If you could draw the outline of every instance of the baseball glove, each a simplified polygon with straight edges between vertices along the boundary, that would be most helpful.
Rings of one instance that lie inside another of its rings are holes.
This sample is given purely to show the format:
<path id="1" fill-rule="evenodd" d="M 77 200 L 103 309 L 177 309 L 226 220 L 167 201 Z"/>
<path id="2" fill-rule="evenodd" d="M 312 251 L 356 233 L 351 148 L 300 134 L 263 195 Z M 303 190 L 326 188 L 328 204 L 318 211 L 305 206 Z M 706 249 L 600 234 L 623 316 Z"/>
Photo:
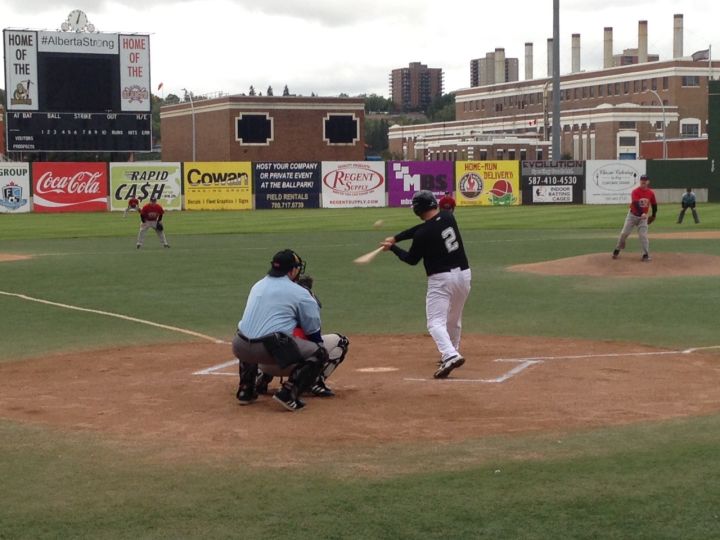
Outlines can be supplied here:
<path id="1" fill-rule="evenodd" d="M 302 275 L 297 278 L 297 283 L 308 290 L 313 297 L 317 302 L 319 307 L 323 307 L 318 297 L 313 293 L 312 288 L 314 283 L 314 279 L 309 275 Z"/>
<path id="2" fill-rule="evenodd" d="M 161 231 L 161 233 L 164 229 L 164 227 L 162 223 L 161 222 L 157 222 L 155 227 L 157 231 Z"/>
<path id="3" fill-rule="evenodd" d="M 647 221 L 648 225 L 654 222 L 656 218 L 656 216 L 654 215 L 650 215 L 652 216 L 649 216 Z"/>

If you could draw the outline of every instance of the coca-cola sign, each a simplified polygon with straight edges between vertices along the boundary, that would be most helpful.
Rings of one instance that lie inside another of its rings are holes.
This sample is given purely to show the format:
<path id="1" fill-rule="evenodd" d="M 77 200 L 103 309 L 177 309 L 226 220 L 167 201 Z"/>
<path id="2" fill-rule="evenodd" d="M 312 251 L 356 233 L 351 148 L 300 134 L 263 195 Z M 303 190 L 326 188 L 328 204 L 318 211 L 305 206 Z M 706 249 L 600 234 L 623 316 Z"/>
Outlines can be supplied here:
<path id="1" fill-rule="evenodd" d="M 56 163 L 46 163 L 41 162 L 33 164 L 33 206 L 35 211 L 42 212 L 74 212 L 103 211 L 107 210 L 108 200 L 108 183 L 107 168 L 105 163 L 76 162 Z"/>

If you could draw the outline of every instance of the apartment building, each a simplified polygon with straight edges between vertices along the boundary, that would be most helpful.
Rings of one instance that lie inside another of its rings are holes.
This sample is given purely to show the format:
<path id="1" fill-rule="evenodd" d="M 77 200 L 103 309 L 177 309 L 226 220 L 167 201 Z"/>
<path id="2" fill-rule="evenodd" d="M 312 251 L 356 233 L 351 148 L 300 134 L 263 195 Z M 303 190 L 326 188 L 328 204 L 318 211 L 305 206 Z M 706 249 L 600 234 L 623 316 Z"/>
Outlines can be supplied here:
<path id="1" fill-rule="evenodd" d="M 415 111 L 424 110 L 433 100 L 443 94 L 443 73 L 441 68 L 430 68 L 419 62 L 411 62 L 408 67 L 392 70 L 390 77 L 390 91 L 391 99 L 400 111 Z"/>

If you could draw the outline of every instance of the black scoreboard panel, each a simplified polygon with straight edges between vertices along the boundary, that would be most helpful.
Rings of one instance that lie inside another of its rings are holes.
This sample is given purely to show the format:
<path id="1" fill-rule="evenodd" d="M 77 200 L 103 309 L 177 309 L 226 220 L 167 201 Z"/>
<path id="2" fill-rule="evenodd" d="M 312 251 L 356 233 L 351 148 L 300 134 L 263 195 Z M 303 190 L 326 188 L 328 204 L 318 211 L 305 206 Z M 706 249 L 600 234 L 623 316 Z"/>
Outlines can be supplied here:
<path id="1" fill-rule="evenodd" d="M 38 87 L 39 109 L 48 112 L 116 112 L 120 110 L 119 59 L 117 55 L 79 54 L 44 53 L 38 55 Z"/>
<path id="2" fill-rule="evenodd" d="M 113 152 L 130 151 L 150 151 L 152 142 L 151 137 L 152 114 L 148 113 L 57 113 L 35 112 L 6 112 L 8 150 L 25 152 L 44 151 L 68 152 L 83 151 Z"/>

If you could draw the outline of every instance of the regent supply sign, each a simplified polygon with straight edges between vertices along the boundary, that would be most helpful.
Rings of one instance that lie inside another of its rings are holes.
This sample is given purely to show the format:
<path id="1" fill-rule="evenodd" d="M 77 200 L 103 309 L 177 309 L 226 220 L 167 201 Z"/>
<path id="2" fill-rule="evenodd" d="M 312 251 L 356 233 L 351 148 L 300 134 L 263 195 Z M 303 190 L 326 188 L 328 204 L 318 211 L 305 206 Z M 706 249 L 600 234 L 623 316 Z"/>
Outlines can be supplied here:
<path id="1" fill-rule="evenodd" d="M 384 207 L 386 198 L 385 167 L 384 162 L 322 162 L 322 195 L 324 208 L 371 207 Z"/>

